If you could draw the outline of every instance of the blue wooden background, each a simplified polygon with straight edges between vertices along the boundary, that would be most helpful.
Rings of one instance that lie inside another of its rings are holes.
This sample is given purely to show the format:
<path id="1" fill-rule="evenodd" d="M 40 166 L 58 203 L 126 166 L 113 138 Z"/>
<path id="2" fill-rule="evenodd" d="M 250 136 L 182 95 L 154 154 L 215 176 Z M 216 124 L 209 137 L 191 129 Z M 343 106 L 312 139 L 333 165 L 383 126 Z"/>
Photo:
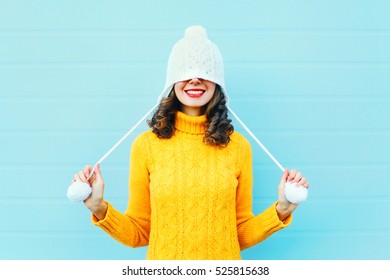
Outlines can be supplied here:
<path id="1" fill-rule="evenodd" d="M 6 1 L 0 0 L 0 259 L 145 259 L 146 248 L 133 249 L 122 246 L 90 223 L 90 214 L 84 206 L 67 200 L 66 191 L 73 174 L 88 163 L 93 164 L 154 104 L 164 85 L 166 64 L 171 47 L 183 34 L 188 25 L 200 24 L 207 28 L 210 38 L 220 47 L 225 63 L 227 85 L 232 107 L 285 167 L 300 169 L 311 181 L 310 199 L 298 208 L 292 225 L 260 244 L 243 252 L 244 259 L 390 259 L 390 225 L 388 217 L 390 202 L 389 176 L 390 172 L 390 0 L 354 1 L 319 0 L 315 1 L 227 1 L 95 1 Z M 106 198 L 122 211 L 126 209 L 129 150 L 134 134 L 101 166 L 106 183 Z M 253 142 L 255 180 L 254 195 L 254 213 L 260 212 L 276 199 L 276 187 L 281 174 L 278 168 Z M 234 122 L 236 130 L 246 134 L 238 123 Z M 144 124 L 135 134 L 148 128 Z"/>

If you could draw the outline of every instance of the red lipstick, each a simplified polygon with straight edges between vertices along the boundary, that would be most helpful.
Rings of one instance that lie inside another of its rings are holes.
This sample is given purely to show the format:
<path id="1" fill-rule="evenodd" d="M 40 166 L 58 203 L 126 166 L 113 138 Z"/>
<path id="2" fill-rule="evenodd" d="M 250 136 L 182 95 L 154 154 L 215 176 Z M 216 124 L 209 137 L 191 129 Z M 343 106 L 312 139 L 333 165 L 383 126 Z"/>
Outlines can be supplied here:
<path id="1" fill-rule="evenodd" d="M 193 88 L 185 90 L 185 92 L 189 97 L 194 98 L 198 98 L 202 96 L 205 92 L 205 90 L 204 89 L 196 88 Z"/>

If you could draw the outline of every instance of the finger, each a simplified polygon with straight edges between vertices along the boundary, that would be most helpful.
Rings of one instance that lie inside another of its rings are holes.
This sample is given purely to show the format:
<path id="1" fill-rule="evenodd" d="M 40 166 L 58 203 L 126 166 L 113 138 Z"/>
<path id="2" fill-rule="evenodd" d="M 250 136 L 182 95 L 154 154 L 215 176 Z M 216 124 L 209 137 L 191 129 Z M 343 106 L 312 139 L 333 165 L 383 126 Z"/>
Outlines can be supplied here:
<path id="1" fill-rule="evenodd" d="M 100 181 L 102 180 L 102 175 L 100 169 L 100 164 L 97 164 L 95 170 L 96 179 Z"/>
<path id="2" fill-rule="evenodd" d="M 301 186 L 306 183 L 306 179 L 307 178 L 303 177 L 298 181 L 297 186 Z"/>
<path id="3" fill-rule="evenodd" d="M 83 172 L 84 172 L 85 177 L 88 177 L 91 172 L 92 168 L 92 166 L 90 165 L 86 165 L 84 168 Z"/>
<path id="4" fill-rule="evenodd" d="M 78 174 L 79 177 L 82 182 L 87 182 L 86 175 L 85 177 L 84 171 L 80 171 Z"/>
<path id="5" fill-rule="evenodd" d="M 78 175 L 79 174 L 74 174 L 73 178 L 71 182 L 72 185 L 73 183 L 79 180 Z"/>
<path id="6" fill-rule="evenodd" d="M 298 171 L 295 175 L 295 178 L 294 176 L 293 182 L 297 183 L 301 180 L 302 176 L 303 175 L 299 172 Z"/>
<path id="7" fill-rule="evenodd" d="M 86 175 L 86 178 L 91 185 L 95 180 L 95 176 L 96 177 L 94 172 L 94 168 L 96 168 L 91 166 L 92 165 L 87 165 L 84 170 Z"/>
<path id="8" fill-rule="evenodd" d="M 79 173 L 75 173 L 73 177 L 73 181 L 81 181 L 81 178 L 79 177 Z"/>
<path id="9" fill-rule="evenodd" d="M 289 172 L 288 181 L 292 181 L 294 179 L 297 172 L 297 170 L 295 169 L 293 169 Z"/>
<path id="10" fill-rule="evenodd" d="M 285 184 L 287 182 L 287 178 L 289 174 L 288 169 L 285 169 L 282 175 L 281 180 L 281 184 Z"/>
<path id="11" fill-rule="evenodd" d="M 306 183 L 302 185 L 302 187 L 307 188 L 309 188 L 310 185 L 307 181 Z"/>
<path id="12" fill-rule="evenodd" d="M 94 181 L 96 180 L 97 182 L 102 183 L 104 182 L 102 176 L 100 168 L 100 164 L 97 164 L 95 167 L 93 176 L 92 176 Z"/>

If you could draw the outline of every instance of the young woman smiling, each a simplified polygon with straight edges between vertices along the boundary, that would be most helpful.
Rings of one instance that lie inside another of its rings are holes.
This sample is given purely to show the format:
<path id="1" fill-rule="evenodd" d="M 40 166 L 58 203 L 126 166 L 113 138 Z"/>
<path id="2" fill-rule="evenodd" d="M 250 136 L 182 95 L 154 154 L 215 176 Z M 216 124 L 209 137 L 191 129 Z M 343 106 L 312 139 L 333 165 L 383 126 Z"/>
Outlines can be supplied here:
<path id="1" fill-rule="evenodd" d="M 262 241 L 277 231 L 289 225 L 292 220 L 292 212 L 298 207 L 286 199 L 284 184 L 288 181 L 296 182 L 300 186 L 308 188 L 309 184 L 299 171 L 294 170 L 285 170 L 275 191 L 278 199 L 264 211 L 256 216 L 252 212 L 252 189 L 253 183 L 251 146 L 248 141 L 240 134 L 235 131 L 228 116 L 227 97 L 224 84 L 223 63 L 219 50 L 208 38 L 205 30 L 199 26 L 188 28 L 184 37 L 174 46 L 168 62 L 167 79 L 158 108 L 148 123 L 151 129 L 138 136 L 132 144 L 129 177 L 129 202 L 125 213 L 120 212 L 104 199 L 104 183 L 99 166 L 88 182 L 92 187 L 92 195 L 83 202 L 92 211 L 92 222 L 120 242 L 131 247 L 148 246 L 147 259 L 241 259 L 240 252 Z M 87 165 L 84 169 L 74 176 L 74 180 L 86 182 L 93 166 Z"/>

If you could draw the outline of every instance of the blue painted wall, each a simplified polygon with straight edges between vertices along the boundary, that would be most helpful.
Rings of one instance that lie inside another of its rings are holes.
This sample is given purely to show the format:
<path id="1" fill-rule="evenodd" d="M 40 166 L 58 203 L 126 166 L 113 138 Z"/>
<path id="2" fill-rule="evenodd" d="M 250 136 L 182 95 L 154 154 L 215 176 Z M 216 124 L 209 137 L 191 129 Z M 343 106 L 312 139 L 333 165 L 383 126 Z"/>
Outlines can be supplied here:
<path id="1" fill-rule="evenodd" d="M 360 1 L 248 1 L 104 1 L 0 1 L 0 6 L 0 233 L 0 259 L 144 259 L 146 248 L 132 249 L 122 246 L 90 223 L 90 214 L 83 205 L 69 202 L 65 195 L 72 175 L 87 163 L 94 163 L 154 104 L 164 84 L 166 62 L 172 46 L 182 35 L 187 25 L 200 24 L 207 28 L 211 38 L 220 48 L 225 60 L 227 87 L 231 100 L 231 106 L 280 161 L 289 168 L 296 167 L 306 174 L 312 184 L 309 200 L 297 208 L 293 225 L 243 253 L 244 259 L 389 259 L 390 229 L 388 214 L 390 203 L 390 190 L 387 177 L 390 173 L 390 2 L 386 0 Z M 106 183 L 106 198 L 120 210 L 125 211 L 127 200 L 127 181 L 129 148 L 135 136 L 131 136 L 102 166 Z M 276 188 L 281 172 L 253 142 L 255 179 L 254 198 L 254 212 L 260 212 L 276 199 Z M 242 128 L 235 122 L 236 129 L 246 135 Z M 136 134 L 148 128 L 145 124 Z"/>

